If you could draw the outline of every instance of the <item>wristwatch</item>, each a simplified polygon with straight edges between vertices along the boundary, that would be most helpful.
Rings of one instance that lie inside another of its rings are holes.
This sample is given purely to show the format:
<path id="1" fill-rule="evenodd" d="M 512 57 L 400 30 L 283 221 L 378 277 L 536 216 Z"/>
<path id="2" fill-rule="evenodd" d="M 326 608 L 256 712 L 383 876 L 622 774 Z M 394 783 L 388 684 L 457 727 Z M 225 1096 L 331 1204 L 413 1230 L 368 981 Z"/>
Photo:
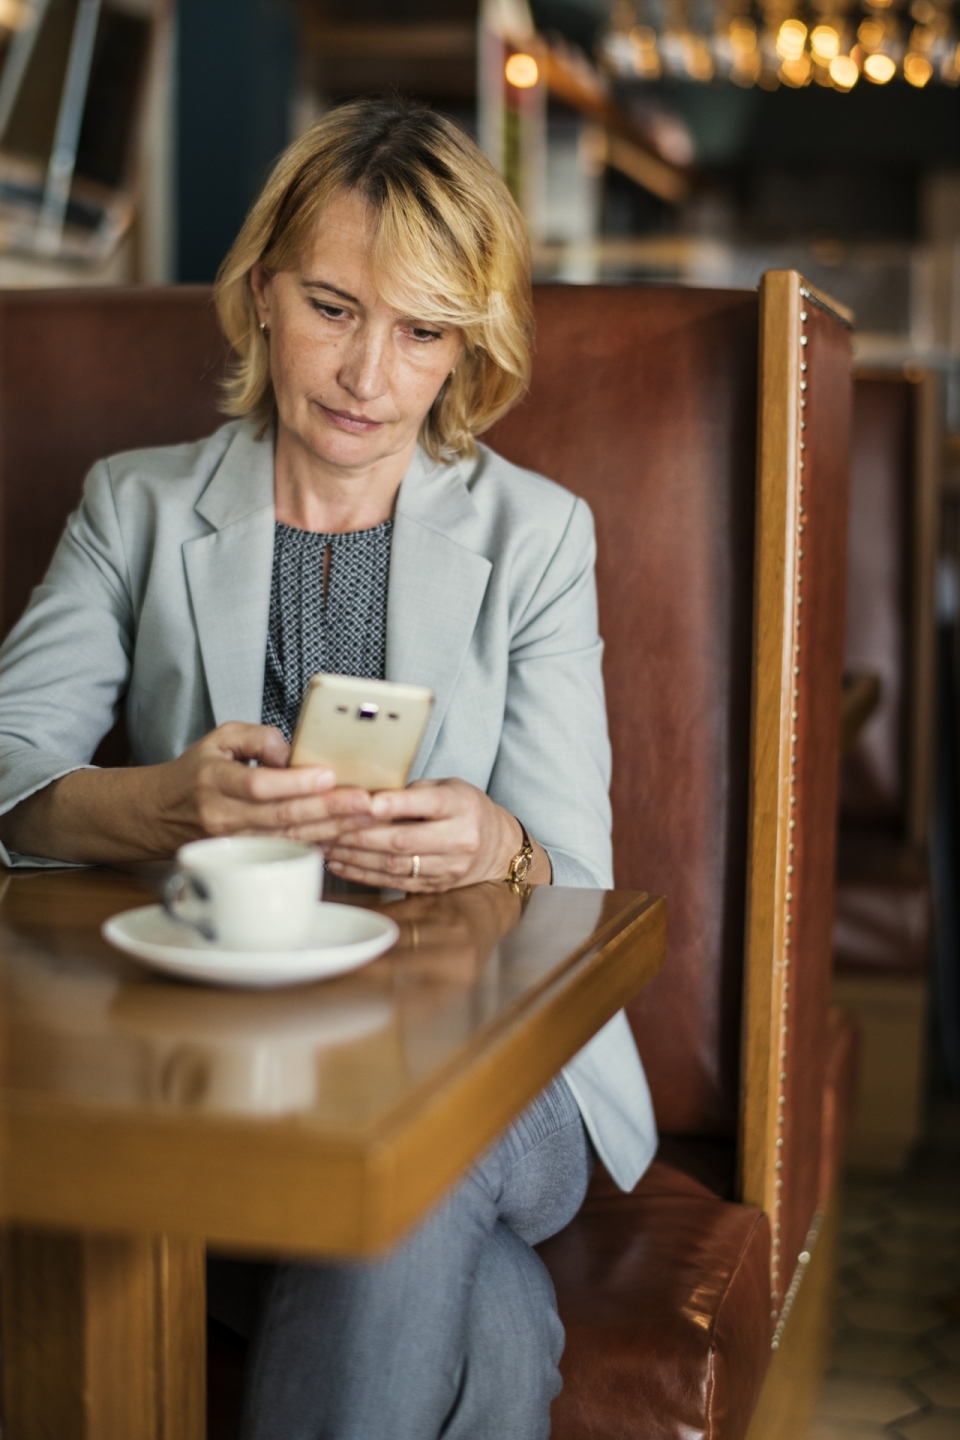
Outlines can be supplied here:
<path id="1" fill-rule="evenodd" d="M 520 849 L 510 861 L 505 881 L 514 885 L 520 885 L 524 883 L 533 861 L 533 847 L 523 823 L 515 816 L 520 827 L 522 838 L 522 844 Z"/>

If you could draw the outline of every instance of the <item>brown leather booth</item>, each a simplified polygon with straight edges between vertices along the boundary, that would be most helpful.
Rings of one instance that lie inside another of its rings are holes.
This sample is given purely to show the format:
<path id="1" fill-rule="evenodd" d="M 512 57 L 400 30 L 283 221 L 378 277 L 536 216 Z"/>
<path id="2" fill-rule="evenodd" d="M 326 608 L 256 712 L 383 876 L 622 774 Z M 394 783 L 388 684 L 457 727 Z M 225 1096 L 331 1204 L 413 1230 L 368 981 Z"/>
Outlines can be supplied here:
<path id="1" fill-rule="evenodd" d="M 852 421 L 848 599 L 846 615 L 846 666 L 851 672 L 875 672 L 881 683 L 880 703 L 843 764 L 834 945 L 837 1001 L 858 1014 L 862 1030 L 861 1083 L 850 1158 L 869 1167 L 897 1168 L 919 1135 L 932 921 L 931 885 L 927 855 L 934 726 L 934 571 L 937 529 L 940 404 L 936 377 L 928 373 L 866 372 L 855 377 Z"/>
<path id="2" fill-rule="evenodd" d="M 853 1037 L 848 1023 L 828 1011 L 842 653 L 836 615 L 843 605 L 850 338 L 844 316 L 791 272 L 773 273 L 757 292 L 546 286 L 537 293 L 538 334 L 532 394 L 488 439 L 509 458 L 543 471 L 588 498 L 597 520 L 599 589 L 615 767 L 614 808 L 618 884 L 666 892 L 670 904 L 668 966 L 631 1010 L 664 1137 L 655 1165 L 631 1196 L 622 1196 L 600 1172 L 580 1216 L 544 1247 L 569 1338 L 553 1433 L 562 1440 L 742 1439 L 799 1434 L 815 1390 L 816 1359 L 787 1358 L 801 1311 L 816 1304 L 813 1271 L 831 1268 L 827 1214 L 851 1100 Z M 118 448 L 192 438 L 211 429 L 222 352 L 206 291 L 176 290 L 0 295 L 0 623 L 8 628 L 40 573 L 90 462 Z"/>
<path id="3" fill-rule="evenodd" d="M 665 1140 L 658 1164 L 631 1197 L 617 1196 L 603 1176 L 572 1226 L 542 1248 L 556 1284 L 568 1340 L 553 1432 L 562 1439 L 745 1435 L 786 1310 L 820 1226 L 850 1104 L 852 1046 L 848 1026 L 827 1024 L 842 647 L 847 438 L 850 400 L 849 335 L 843 320 L 789 272 L 766 276 L 760 294 L 676 289 L 542 289 L 537 298 L 537 352 L 532 393 L 489 437 L 510 459 L 539 468 L 588 498 L 597 520 L 599 591 L 615 764 L 614 829 L 618 884 L 661 888 L 669 896 L 668 963 L 631 1012 Z M 802 1434 L 804 1400 L 797 1395 L 787 1431 Z M 769 1265 L 769 1311 L 759 1309 Z"/>

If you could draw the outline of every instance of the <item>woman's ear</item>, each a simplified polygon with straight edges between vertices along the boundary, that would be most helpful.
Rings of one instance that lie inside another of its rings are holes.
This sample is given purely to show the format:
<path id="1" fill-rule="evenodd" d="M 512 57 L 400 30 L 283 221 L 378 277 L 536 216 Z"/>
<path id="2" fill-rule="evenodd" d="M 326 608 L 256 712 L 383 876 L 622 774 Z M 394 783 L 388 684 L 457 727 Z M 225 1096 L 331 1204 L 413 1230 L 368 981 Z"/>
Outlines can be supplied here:
<path id="1" fill-rule="evenodd" d="M 258 261 L 251 268 L 249 275 L 250 288 L 253 295 L 259 321 L 261 328 L 265 326 L 269 328 L 271 323 L 270 286 L 271 276 L 262 263 Z"/>

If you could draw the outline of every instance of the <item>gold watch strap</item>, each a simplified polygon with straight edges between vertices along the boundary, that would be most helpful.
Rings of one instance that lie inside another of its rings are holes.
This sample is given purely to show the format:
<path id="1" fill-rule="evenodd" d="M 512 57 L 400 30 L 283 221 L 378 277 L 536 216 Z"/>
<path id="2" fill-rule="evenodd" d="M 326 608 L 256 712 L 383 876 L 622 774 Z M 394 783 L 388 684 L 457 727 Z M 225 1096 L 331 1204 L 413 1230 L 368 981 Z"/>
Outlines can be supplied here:
<path id="1" fill-rule="evenodd" d="M 533 858 L 533 847 L 522 821 L 518 817 L 514 817 L 520 827 L 522 838 L 522 844 L 520 850 L 514 855 L 509 864 L 506 882 L 516 885 L 523 884 L 531 867 Z"/>

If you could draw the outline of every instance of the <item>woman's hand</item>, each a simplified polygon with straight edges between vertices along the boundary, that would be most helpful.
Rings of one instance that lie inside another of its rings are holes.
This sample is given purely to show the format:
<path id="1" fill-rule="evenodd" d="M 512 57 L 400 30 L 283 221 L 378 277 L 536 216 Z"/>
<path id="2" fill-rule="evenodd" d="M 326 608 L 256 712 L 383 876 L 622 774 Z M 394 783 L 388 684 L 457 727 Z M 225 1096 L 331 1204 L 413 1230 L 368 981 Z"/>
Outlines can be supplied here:
<path id="1" fill-rule="evenodd" d="M 280 835 L 324 846 L 334 841 L 347 826 L 355 835 L 363 825 L 372 823 L 370 794 L 363 790 L 336 786 L 334 771 L 323 767 L 288 767 L 290 748 L 277 728 L 231 721 L 217 728 L 185 751 L 178 759 L 156 768 L 158 817 L 163 829 L 175 835 L 177 845 L 187 838 L 241 834 Z"/>
<path id="2" fill-rule="evenodd" d="M 379 792 L 372 797 L 370 809 L 374 823 L 363 829 L 342 828 L 339 838 L 325 848 L 329 869 L 344 879 L 413 892 L 432 892 L 506 877 L 511 858 L 520 850 L 522 838 L 518 821 L 477 788 L 458 778 L 438 781 L 418 781 L 403 790 Z M 550 882 L 550 863 L 544 851 L 534 841 L 534 863 L 528 876 L 532 883 Z M 420 861 L 418 873 L 413 875 L 415 855 Z"/>
<path id="3" fill-rule="evenodd" d="M 347 827 L 353 835 L 371 821 L 371 796 L 364 790 L 337 788 L 332 770 L 310 767 L 287 768 L 289 749 L 278 729 L 232 721 L 207 734 L 175 760 L 154 765 L 108 769 L 86 768 L 71 772 L 23 801 L 0 820 L 0 840 L 21 853 L 83 863 L 108 863 L 170 857 L 181 843 L 197 838 L 238 834 L 290 835 L 325 847 Z"/>

